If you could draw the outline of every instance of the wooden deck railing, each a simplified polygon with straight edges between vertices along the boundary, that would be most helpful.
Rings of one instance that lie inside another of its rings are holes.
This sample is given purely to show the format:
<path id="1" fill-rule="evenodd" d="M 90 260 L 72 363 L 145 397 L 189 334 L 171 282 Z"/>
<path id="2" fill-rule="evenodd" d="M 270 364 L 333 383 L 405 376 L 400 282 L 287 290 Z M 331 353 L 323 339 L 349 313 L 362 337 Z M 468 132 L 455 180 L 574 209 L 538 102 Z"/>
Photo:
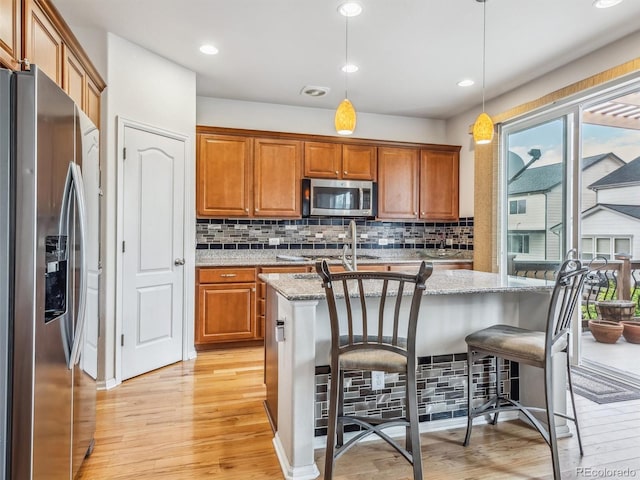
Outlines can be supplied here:
<path id="1" fill-rule="evenodd" d="M 615 260 L 607 260 L 602 257 L 598 257 L 589 264 L 591 271 L 585 286 L 585 292 L 583 298 L 584 311 L 586 316 L 593 316 L 595 311 L 595 301 L 616 299 L 623 300 L 635 300 L 637 304 L 636 311 L 640 310 L 640 260 L 632 260 L 630 256 L 625 254 L 615 255 Z M 553 280 L 560 265 L 560 261 L 530 261 L 513 258 L 508 263 L 508 272 L 512 275 Z"/>

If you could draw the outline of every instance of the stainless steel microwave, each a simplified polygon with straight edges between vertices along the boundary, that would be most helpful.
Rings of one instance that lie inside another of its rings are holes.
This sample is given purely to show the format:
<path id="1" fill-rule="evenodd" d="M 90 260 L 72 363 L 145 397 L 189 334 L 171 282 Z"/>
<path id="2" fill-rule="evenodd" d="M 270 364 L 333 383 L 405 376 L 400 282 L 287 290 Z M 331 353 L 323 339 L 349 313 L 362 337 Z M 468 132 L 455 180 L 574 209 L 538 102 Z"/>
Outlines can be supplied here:
<path id="1" fill-rule="evenodd" d="M 377 184 L 372 181 L 359 181 L 331 179 L 302 179 L 302 217 L 318 216 L 376 217 L 377 212 Z"/>

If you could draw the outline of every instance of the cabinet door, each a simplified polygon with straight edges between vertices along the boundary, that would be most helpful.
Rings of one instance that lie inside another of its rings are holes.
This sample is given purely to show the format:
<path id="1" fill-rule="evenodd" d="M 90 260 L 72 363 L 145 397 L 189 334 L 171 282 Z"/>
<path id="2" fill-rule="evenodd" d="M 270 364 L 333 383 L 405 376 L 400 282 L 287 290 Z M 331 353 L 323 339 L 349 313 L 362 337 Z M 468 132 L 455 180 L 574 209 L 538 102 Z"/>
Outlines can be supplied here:
<path id="1" fill-rule="evenodd" d="M 254 208 L 253 215 L 257 217 L 301 217 L 301 182 L 302 160 L 302 142 L 289 140 L 254 139 Z"/>
<path id="2" fill-rule="evenodd" d="M 419 150 L 412 148 L 380 147 L 378 151 L 378 218 L 401 219 L 409 218 L 414 219 L 418 217 L 418 192 Z"/>
<path id="3" fill-rule="evenodd" d="M 21 30 L 20 28 L 21 20 L 21 4 L 20 0 L 0 0 L 0 65 L 13 70 L 19 70 Z"/>
<path id="4" fill-rule="evenodd" d="M 421 150 L 420 166 L 420 218 L 432 221 L 453 221 L 458 220 L 459 214 L 459 152 Z"/>
<path id="5" fill-rule="evenodd" d="M 304 142 L 304 177 L 315 178 L 340 178 L 342 149 L 340 144 L 317 142 Z"/>
<path id="6" fill-rule="evenodd" d="M 201 216 L 236 217 L 245 217 L 250 215 L 250 208 L 252 168 L 252 142 L 250 138 L 237 136 L 199 135 L 197 157 L 197 177 L 196 192 L 197 214 Z"/>
<path id="7" fill-rule="evenodd" d="M 196 343 L 201 344 L 248 340 L 255 339 L 255 283 L 239 283 L 237 284 L 221 284 L 199 285 L 198 290 L 198 313 L 196 325 Z"/>
<path id="8" fill-rule="evenodd" d="M 377 150 L 375 146 L 355 145 L 345 145 L 342 146 L 342 178 L 346 179 L 363 180 L 375 180 L 377 167 Z"/>
<path id="9" fill-rule="evenodd" d="M 63 86 L 63 42 L 61 37 L 49 20 L 34 0 L 25 0 L 25 57 L 30 63 L 35 64 L 61 87 Z"/>
<path id="10" fill-rule="evenodd" d="M 64 74 L 63 88 L 74 101 L 79 108 L 84 109 L 86 102 L 86 96 L 87 76 L 85 71 L 80 62 L 77 58 L 68 48 L 64 48 L 64 58 L 65 58 L 63 74 Z"/>
<path id="11" fill-rule="evenodd" d="M 98 128 L 100 127 L 100 102 L 101 92 L 97 85 L 87 76 L 86 92 L 85 101 L 83 108 L 84 111 Z"/>

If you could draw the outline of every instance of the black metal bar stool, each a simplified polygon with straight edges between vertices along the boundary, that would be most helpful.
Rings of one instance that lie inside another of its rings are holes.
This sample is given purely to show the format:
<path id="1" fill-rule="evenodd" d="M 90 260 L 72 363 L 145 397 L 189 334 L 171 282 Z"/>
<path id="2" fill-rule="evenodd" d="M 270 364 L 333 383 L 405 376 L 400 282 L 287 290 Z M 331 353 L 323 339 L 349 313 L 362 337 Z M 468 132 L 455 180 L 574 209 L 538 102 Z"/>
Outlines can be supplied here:
<path id="1" fill-rule="evenodd" d="M 583 452 L 576 412 L 568 351 L 570 343 L 570 331 L 576 305 L 580 306 L 583 285 L 589 269 L 576 259 L 569 259 L 564 261 L 557 275 L 548 310 L 546 327 L 546 331 L 534 331 L 507 325 L 495 325 L 470 334 L 465 338 L 468 348 L 468 373 L 467 377 L 468 399 L 468 422 L 464 445 L 469 444 L 474 417 L 494 414 L 491 423 L 495 424 L 501 411 L 520 411 L 540 433 L 551 449 L 554 479 L 561 479 L 555 423 L 555 415 L 574 422 L 581 456 Z M 476 359 L 495 356 L 496 372 L 500 358 L 544 369 L 545 408 L 524 406 L 520 402 L 504 396 L 497 384 L 496 395 L 482 405 L 474 407 L 473 400 L 473 366 Z M 553 392 L 552 358 L 558 353 L 565 353 L 567 377 L 573 412 L 573 416 L 554 411 Z M 533 415 L 532 411 L 542 411 L 546 413 L 547 428 Z"/>
<path id="2" fill-rule="evenodd" d="M 331 373 L 327 441 L 324 480 L 332 479 L 335 460 L 361 439 L 371 434 L 376 434 L 392 446 L 412 464 L 415 480 L 422 480 L 422 467 L 419 432 L 415 344 L 418 316 L 426 279 L 432 274 L 432 266 L 423 261 L 417 274 L 390 272 L 357 271 L 331 274 L 326 261 L 316 263 L 316 270 L 322 279 L 327 298 L 331 328 Z M 344 374 L 346 370 L 395 372 L 406 374 L 406 416 L 401 418 L 387 418 L 344 415 Z M 404 448 L 381 429 L 393 426 L 404 426 L 406 431 Z M 344 444 L 344 427 L 350 424 L 356 424 L 361 430 Z M 368 313 L 377 312 L 369 318 Z"/>

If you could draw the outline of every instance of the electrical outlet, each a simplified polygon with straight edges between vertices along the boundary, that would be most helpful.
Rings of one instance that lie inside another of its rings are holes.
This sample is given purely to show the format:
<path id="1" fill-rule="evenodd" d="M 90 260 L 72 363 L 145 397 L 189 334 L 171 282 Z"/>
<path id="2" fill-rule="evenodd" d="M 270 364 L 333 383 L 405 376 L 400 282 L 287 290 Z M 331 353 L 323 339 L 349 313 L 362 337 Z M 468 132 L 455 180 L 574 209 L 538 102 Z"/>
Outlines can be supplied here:
<path id="1" fill-rule="evenodd" d="M 274 246 L 280 245 L 280 239 L 276 237 L 277 238 L 269 238 L 269 245 L 276 245 Z"/>
<path id="2" fill-rule="evenodd" d="M 338 238 L 340 239 L 344 239 L 346 238 L 346 234 L 342 233 L 340 233 L 339 235 L 338 233 Z"/>
<path id="3" fill-rule="evenodd" d="M 364 233 L 363 233 L 359 236 L 363 239 L 368 239 L 368 234 Z"/>
<path id="4" fill-rule="evenodd" d="M 315 238 L 319 238 L 319 239 L 324 237 L 323 233 L 316 233 L 315 236 Z"/>
<path id="5" fill-rule="evenodd" d="M 385 375 L 383 371 L 372 371 L 371 374 L 371 384 L 372 390 L 379 390 L 384 388 L 385 386 Z"/>
<path id="6" fill-rule="evenodd" d="M 453 244 L 453 239 L 447 238 L 445 242 L 447 246 L 452 246 Z"/>
<path id="7" fill-rule="evenodd" d="M 384 238 L 380 238 L 382 239 L 378 239 L 378 245 L 388 245 L 388 239 Z"/>

